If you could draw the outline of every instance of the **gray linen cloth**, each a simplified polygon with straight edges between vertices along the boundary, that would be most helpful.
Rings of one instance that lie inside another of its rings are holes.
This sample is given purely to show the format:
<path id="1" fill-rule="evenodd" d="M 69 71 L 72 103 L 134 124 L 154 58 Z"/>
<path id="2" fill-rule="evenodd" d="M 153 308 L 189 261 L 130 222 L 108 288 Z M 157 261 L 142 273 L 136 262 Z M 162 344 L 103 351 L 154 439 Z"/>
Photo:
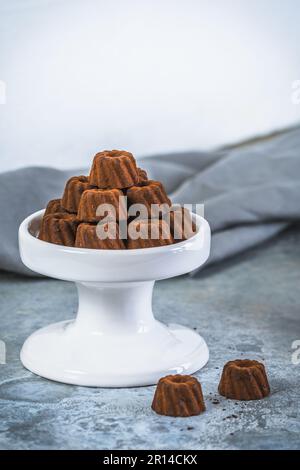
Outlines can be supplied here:
<path id="1" fill-rule="evenodd" d="M 162 181 L 174 202 L 183 204 L 198 203 L 204 204 L 205 216 L 212 228 L 212 247 L 211 254 L 206 266 L 226 259 L 271 238 L 292 223 L 300 219 L 300 127 L 282 133 L 274 137 L 244 146 L 212 152 L 190 152 L 151 156 L 138 160 L 139 165 L 147 170 L 150 177 Z M 60 197 L 66 180 L 72 175 L 86 173 L 87 169 L 64 171 L 41 167 L 30 167 L 0 174 L 0 201 L 1 217 L 0 240 L 0 269 L 28 275 L 35 275 L 22 264 L 19 256 L 17 234 L 19 225 L 26 216 L 44 207 L 50 199 Z M 199 270 L 191 274 L 196 277 Z"/>

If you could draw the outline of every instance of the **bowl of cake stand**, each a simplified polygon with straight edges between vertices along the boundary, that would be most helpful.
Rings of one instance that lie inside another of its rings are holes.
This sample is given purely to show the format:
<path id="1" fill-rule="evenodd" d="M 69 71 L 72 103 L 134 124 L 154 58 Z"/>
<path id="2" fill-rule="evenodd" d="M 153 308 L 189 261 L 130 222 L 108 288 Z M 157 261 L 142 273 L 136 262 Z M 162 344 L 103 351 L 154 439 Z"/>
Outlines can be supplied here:
<path id="1" fill-rule="evenodd" d="M 211 237 L 209 223 L 199 215 L 192 214 L 198 232 L 189 239 L 171 245 L 149 248 L 126 250 L 106 250 L 84 249 L 53 244 L 38 239 L 37 237 L 44 209 L 27 217 L 21 224 L 19 230 L 19 245 L 21 258 L 24 264 L 33 271 L 56 279 L 75 282 L 78 292 L 78 310 L 75 318 L 52 324 L 32 333 L 26 340 L 22 348 L 20 357 L 25 368 L 40 376 L 59 382 L 84 386 L 107 387 L 126 387 L 156 384 L 160 377 L 170 374 L 191 374 L 204 367 L 209 357 L 209 351 L 205 340 L 192 329 L 175 324 L 166 325 L 155 319 L 152 309 L 152 294 L 155 281 L 169 278 L 190 272 L 204 264 L 209 255 Z"/>

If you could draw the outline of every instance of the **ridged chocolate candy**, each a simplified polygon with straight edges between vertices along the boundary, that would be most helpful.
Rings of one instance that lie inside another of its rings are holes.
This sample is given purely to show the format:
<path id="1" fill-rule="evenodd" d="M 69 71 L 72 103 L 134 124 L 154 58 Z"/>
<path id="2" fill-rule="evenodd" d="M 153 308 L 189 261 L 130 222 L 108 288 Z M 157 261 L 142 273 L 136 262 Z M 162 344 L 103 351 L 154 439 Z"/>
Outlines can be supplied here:
<path id="1" fill-rule="evenodd" d="M 156 219 L 157 220 L 149 220 L 146 219 L 142 220 L 134 220 L 128 224 L 128 233 L 127 248 L 130 249 L 146 248 L 157 247 L 167 245 L 174 243 L 173 237 L 170 232 L 170 227 L 165 221 Z"/>
<path id="2" fill-rule="evenodd" d="M 112 211 L 106 212 L 110 207 L 105 208 L 105 205 L 109 204 L 115 211 L 116 221 L 127 219 L 127 207 L 125 198 L 123 192 L 118 189 L 91 189 L 85 191 L 82 195 L 78 210 L 78 220 L 86 222 L 96 222 L 102 219 L 107 215 L 113 216 Z"/>
<path id="3" fill-rule="evenodd" d="M 155 204 L 156 205 L 161 205 L 170 206 L 171 202 L 167 195 L 163 186 L 161 182 L 149 180 L 140 186 L 134 186 L 128 189 L 127 192 L 128 202 L 129 206 L 135 204 L 143 204 L 145 207 L 149 218 L 151 214 L 151 206 Z"/>
<path id="4" fill-rule="evenodd" d="M 137 169 L 138 171 L 139 180 L 138 185 L 142 185 L 146 183 L 148 180 L 147 172 L 143 169 L 138 167 Z"/>
<path id="5" fill-rule="evenodd" d="M 78 227 L 76 235 L 75 246 L 79 248 L 102 249 L 125 249 L 125 246 L 123 240 L 119 239 L 119 228 L 116 222 L 114 227 L 111 223 L 105 223 L 101 224 L 101 221 L 99 224 L 108 235 L 108 238 L 103 239 L 99 237 L 99 233 L 97 233 L 97 225 L 93 224 L 85 223 L 81 223 Z"/>
<path id="6" fill-rule="evenodd" d="M 105 151 L 98 153 L 95 155 L 90 173 L 90 183 L 102 189 L 111 189 L 115 188 L 120 189 L 127 188 L 136 184 L 139 182 L 139 175 L 135 160 L 132 153 L 121 150 L 113 150 L 111 151 Z"/>
<path id="7" fill-rule="evenodd" d="M 82 194 L 85 190 L 93 188 L 93 187 L 89 182 L 89 177 L 82 175 L 78 176 L 74 176 L 67 181 L 62 199 L 62 205 L 68 212 L 73 213 L 77 213 L 80 201 Z"/>
<path id="8" fill-rule="evenodd" d="M 67 211 L 62 207 L 61 203 L 61 199 L 53 199 L 55 200 L 50 200 L 47 205 L 44 215 L 44 217 L 50 214 L 59 213 L 66 213 Z"/>
<path id="9" fill-rule="evenodd" d="M 171 207 L 169 212 L 171 232 L 175 242 L 179 242 L 190 238 L 196 234 L 197 230 L 196 225 L 193 221 L 189 210 L 183 207 Z"/>
<path id="10" fill-rule="evenodd" d="M 74 246 L 76 231 L 78 224 L 78 220 L 74 214 L 62 213 L 53 213 L 55 214 L 50 214 L 43 217 L 38 239 L 48 242 L 61 245 L 70 246 Z"/>
<path id="11" fill-rule="evenodd" d="M 160 379 L 157 386 L 152 404 L 152 408 L 157 414 L 176 417 L 187 417 L 197 415 L 205 411 L 205 405 L 201 385 L 196 378 L 188 375 L 169 375 Z"/>
<path id="12" fill-rule="evenodd" d="M 238 359 L 239 360 L 230 361 L 224 366 L 220 382 L 218 389 L 220 394 L 228 398 L 238 400 L 256 400 L 261 399 L 269 395 L 270 389 L 264 365 L 256 360 Z"/>

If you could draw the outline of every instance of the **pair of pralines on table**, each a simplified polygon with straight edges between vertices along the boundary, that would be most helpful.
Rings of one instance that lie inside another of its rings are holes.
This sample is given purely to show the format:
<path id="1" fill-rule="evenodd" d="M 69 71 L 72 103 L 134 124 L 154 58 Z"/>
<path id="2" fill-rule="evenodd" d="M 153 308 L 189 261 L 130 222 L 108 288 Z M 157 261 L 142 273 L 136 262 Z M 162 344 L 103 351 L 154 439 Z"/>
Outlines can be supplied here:
<path id="1" fill-rule="evenodd" d="M 127 249 L 148 248 L 167 245 L 185 240 L 195 234 L 196 228 L 189 213 L 186 209 L 172 205 L 161 182 L 148 179 L 146 171 L 138 167 L 132 154 L 126 151 L 111 150 L 98 153 L 94 157 L 89 176 L 74 176 L 67 181 L 62 198 L 49 201 L 43 217 L 39 234 L 39 239 L 52 243 L 81 248 L 104 249 Z M 142 205 L 144 209 L 144 216 L 135 221 L 130 214 L 130 209 L 135 205 Z M 99 211 L 99 207 L 105 208 L 105 204 L 114 209 L 116 224 L 107 223 L 107 210 Z M 163 210 L 157 218 L 153 218 L 151 210 L 154 204 Z M 105 233 L 105 237 L 100 237 L 98 232 L 102 229 Z M 130 235 L 137 232 L 142 235 L 137 238 Z M 125 237 L 121 234 L 125 227 Z M 169 218 L 164 217 L 168 211 Z M 155 237 L 150 236 L 155 232 Z"/>
<path id="2" fill-rule="evenodd" d="M 196 378 L 188 375 L 170 375 L 160 379 L 156 389 L 152 405 L 152 409 L 157 413 L 162 415 L 178 417 L 185 417 L 198 415 L 206 410 L 200 382 Z M 246 359 L 244 360 L 236 360 L 228 362 L 224 367 L 218 389 L 220 395 L 230 399 L 247 401 L 250 400 L 259 400 L 269 395 L 270 389 L 264 365 L 258 361 Z"/>

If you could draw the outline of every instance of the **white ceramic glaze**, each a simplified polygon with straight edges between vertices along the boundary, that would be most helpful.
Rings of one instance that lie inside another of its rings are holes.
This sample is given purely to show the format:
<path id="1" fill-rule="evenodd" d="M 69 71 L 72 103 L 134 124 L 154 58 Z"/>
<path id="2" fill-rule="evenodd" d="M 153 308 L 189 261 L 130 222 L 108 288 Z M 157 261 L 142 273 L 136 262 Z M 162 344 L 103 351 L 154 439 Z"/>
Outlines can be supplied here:
<path id="1" fill-rule="evenodd" d="M 210 229 L 206 220 L 197 215 L 193 214 L 198 230 L 195 236 L 186 241 L 162 247 L 132 250 L 97 250 L 66 247 L 45 242 L 36 238 L 43 211 L 39 211 L 26 218 L 22 223 L 19 230 L 19 243 L 22 262 L 32 270 L 51 277 L 76 282 L 79 296 L 79 305 L 76 319 L 53 324 L 35 332 L 26 340 L 21 351 L 21 360 L 24 366 L 33 372 L 49 379 L 78 385 L 110 387 L 123 387 L 155 384 L 162 375 L 177 373 L 192 373 L 204 366 L 208 360 L 209 353 L 204 339 L 192 330 L 178 325 L 165 325 L 155 319 L 152 310 L 152 293 L 155 280 L 168 278 L 186 273 L 201 266 L 209 256 L 210 246 Z"/>

